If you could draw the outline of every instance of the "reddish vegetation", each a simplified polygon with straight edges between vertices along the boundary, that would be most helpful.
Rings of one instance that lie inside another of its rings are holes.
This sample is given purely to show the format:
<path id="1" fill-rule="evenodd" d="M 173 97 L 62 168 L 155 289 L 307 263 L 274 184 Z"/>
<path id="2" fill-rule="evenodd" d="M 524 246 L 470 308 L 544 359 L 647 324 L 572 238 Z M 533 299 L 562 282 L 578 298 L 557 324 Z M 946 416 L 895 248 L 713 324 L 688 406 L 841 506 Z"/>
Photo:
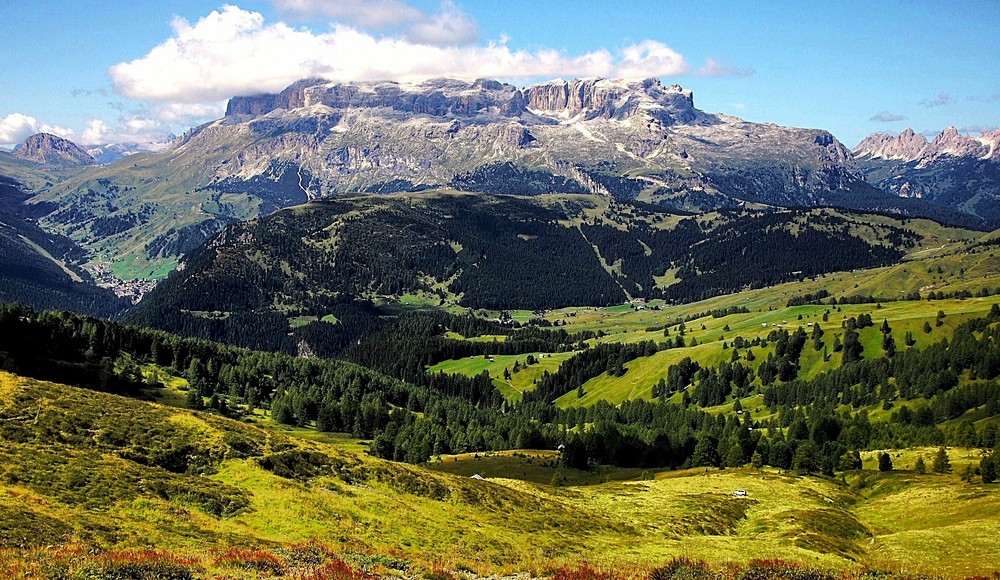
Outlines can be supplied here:
<path id="1" fill-rule="evenodd" d="M 555 570 L 552 574 L 552 580 L 614 580 L 615 576 L 610 573 L 596 570 L 588 565 L 583 564 L 573 568 L 567 567 L 562 567 Z"/>
<path id="2" fill-rule="evenodd" d="M 79 545 L 39 548 L 28 550 L 0 549 L 0 578 L 42 578 L 65 577 L 111 578 L 156 578 L 160 580 L 186 580 L 205 576 L 228 575 L 236 572 L 239 577 L 287 577 L 302 580 L 371 580 L 375 573 L 354 566 L 331 548 L 317 543 L 305 543 L 270 549 L 260 548 L 230 548 L 196 556 L 182 556 L 163 550 L 141 549 L 104 551 Z M 710 564 L 685 558 L 676 558 L 650 572 L 634 567 L 603 569 L 587 564 L 561 567 L 544 572 L 540 576 L 553 580 L 623 580 L 637 578 L 652 580 L 903 580 L 911 578 L 934 580 L 932 576 L 918 576 L 867 568 L 845 571 L 815 568 L 795 562 L 772 559 L 758 559 L 745 563 Z M 440 564 L 432 564 L 421 576 L 427 580 L 454 580 L 464 577 Z M 379 561 L 380 555 L 351 552 L 350 559 L 365 558 L 372 563 Z M 999 572 L 975 580 L 1000 580 Z"/>
<path id="3" fill-rule="evenodd" d="M 216 567 L 234 568 L 267 573 L 276 576 L 284 575 L 285 570 L 285 562 L 280 558 L 271 552 L 257 548 L 246 549 L 240 548 L 230 548 L 219 553 L 215 558 L 214 563 Z"/>
<path id="4" fill-rule="evenodd" d="M 363 580 L 369 577 L 367 575 L 356 570 L 339 558 L 334 558 L 315 570 L 303 576 L 303 580 Z"/>

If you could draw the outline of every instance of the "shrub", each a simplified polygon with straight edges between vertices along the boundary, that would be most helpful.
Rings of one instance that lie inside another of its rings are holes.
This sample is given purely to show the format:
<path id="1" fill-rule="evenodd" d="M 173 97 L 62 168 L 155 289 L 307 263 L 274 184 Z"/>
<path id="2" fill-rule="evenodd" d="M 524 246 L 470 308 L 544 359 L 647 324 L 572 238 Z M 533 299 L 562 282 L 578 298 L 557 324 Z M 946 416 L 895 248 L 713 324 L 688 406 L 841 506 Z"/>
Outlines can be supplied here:
<path id="1" fill-rule="evenodd" d="M 214 562 L 216 566 L 265 573 L 277 576 L 282 575 L 285 570 L 285 565 L 282 559 L 270 552 L 260 549 L 230 548 L 218 554 Z"/>
<path id="2" fill-rule="evenodd" d="M 708 566 L 705 562 L 699 561 L 696 562 L 686 558 L 675 558 L 663 567 L 655 569 L 650 573 L 649 580 L 709 580 L 717 577 Z"/>

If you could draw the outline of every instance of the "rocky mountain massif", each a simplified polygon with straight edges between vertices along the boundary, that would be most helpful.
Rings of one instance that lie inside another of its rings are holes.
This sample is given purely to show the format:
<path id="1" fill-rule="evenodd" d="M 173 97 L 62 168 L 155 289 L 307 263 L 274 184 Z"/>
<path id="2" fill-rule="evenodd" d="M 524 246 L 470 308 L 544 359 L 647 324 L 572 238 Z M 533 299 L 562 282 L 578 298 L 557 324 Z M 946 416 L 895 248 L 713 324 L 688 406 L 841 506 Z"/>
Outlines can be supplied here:
<path id="1" fill-rule="evenodd" d="M 923 135 L 908 129 L 896 136 L 888 133 L 875 133 L 864 140 L 853 150 L 857 161 L 871 183 L 888 192 L 904 198 L 917 198 L 956 208 L 984 219 L 989 228 L 1000 227 L 1000 129 L 982 133 L 977 137 L 962 136 L 955 127 L 949 127 L 930 141 Z"/>
<path id="2" fill-rule="evenodd" d="M 159 277 L 172 268 L 178 257 L 198 246 L 224 226 L 305 201 L 352 192 L 384 193 L 445 187 L 494 193 L 534 194 L 552 191 L 594 193 L 660 204 L 668 208 L 697 211 L 737 206 L 749 202 L 789 206 L 836 205 L 890 211 L 930 210 L 926 203 L 884 194 L 869 186 L 848 150 L 826 131 L 759 124 L 696 109 L 691 92 L 653 79 L 635 82 L 597 79 L 548 82 L 523 88 L 488 80 L 469 82 L 439 79 L 418 84 L 300 81 L 279 94 L 233 98 L 225 117 L 189 131 L 162 153 L 127 157 L 109 165 L 91 168 L 40 192 L 33 202 L 54 202 L 58 208 L 39 219 L 42 226 L 78 241 L 93 255 L 116 262 L 122 277 Z"/>
<path id="3" fill-rule="evenodd" d="M 937 155 L 929 178 L 921 161 L 888 159 L 881 153 L 855 156 L 826 131 L 753 123 L 696 109 L 691 91 L 653 79 L 634 81 L 599 79 L 558 80 L 522 88 L 490 80 L 470 82 L 441 79 L 412 84 L 390 82 L 336 83 L 313 79 L 297 82 L 279 94 L 233 97 L 223 118 L 190 130 L 160 153 L 134 154 L 103 165 L 71 143 L 50 135 L 35 135 L 13 153 L 0 152 L 0 173 L 25 186 L 30 194 L 23 202 L 43 230 L 81 246 L 84 264 L 94 276 L 115 279 L 161 279 L 186 255 L 227 226 L 304 202 L 358 192 L 379 194 L 434 189 L 525 195 L 554 192 L 594 194 L 655 204 L 668 210 L 698 212 L 729 208 L 772 206 L 834 206 L 907 215 L 920 215 L 971 227 L 990 225 L 996 211 L 992 190 L 996 165 L 983 159 Z M 94 150 L 105 161 L 125 152 L 117 151 Z M 899 171 L 914 176 L 894 190 Z M 982 157 L 982 143 L 967 149 Z"/>
<path id="4" fill-rule="evenodd" d="M 40 164 L 56 166 L 77 166 L 92 165 L 97 162 L 94 158 L 71 141 L 57 136 L 45 133 L 40 133 L 31 136 L 13 150 L 13 156 L 19 159 Z"/>

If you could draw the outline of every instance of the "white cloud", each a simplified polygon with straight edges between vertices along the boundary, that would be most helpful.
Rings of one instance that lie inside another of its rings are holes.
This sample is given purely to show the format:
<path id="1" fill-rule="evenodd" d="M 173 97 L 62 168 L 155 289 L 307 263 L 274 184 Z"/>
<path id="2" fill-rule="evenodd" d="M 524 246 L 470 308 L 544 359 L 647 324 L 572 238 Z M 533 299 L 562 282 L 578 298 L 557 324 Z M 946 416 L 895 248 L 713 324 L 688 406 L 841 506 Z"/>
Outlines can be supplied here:
<path id="1" fill-rule="evenodd" d="M 752 69 L 741 69 L 719 64 L 714 59 L 708 58 L 703 66 L 694 72 L 696 75 L 706 77 L 719 77 L 723 76 L 742 77 L 752 76 L 756 72 Z"/>
<path id="2" fill-rule="evenodd" d="M 417 43 L 444 46 L 469 44 L 477 41 L 481 35 L 478 22 L 463 11 L 451 0 L 443 0 L 437 13 L 426 13 L 398 0 L 273 0 L 274 5 L 284 12 L 298 17 L 326 17 L 342 24 L 363 29 L 392 32 L 407 40 Z"/>
<path id="3" fill-rule="evenodd" d="M 949 104 L 951 100 L 949 93 L 939 93 L 935 98 L 931 99 L 925 99 L 921 100 L 918 104 L 922 105 L 929 108 L 941 106 Z"/>
<path id="4" fill-rule="evenodd" d="M 170 139 L 172 134 L 170 125 L 158 119 L 136 115 L 135 116 L 119 118 L 115 124 L 110 125 L 99 119 L 91 119 L 80 135 L 78 143 L 85 146 L 131 143 L 147 144 L 152 143 L 160 143 Z"/>
<path id="5" fill-rule="evenodd" d="M 905 116 L 891 113 L 887 111 L 883 111 L 869 118 L 870 121 L 881 122 L 894 122 L 908 119 Z"/>
<path id="6" fill-rule="evenodd" d="M 459 9 L 453 2 L 444 1 L 439 12 L 412 24 L 404 33 L 405 38 L 416 43 L 446 46 L 451 45 L 463 45 L 475 42 L 480 38 L 480 29 L 478 23 L 468 15 Z"/>
<path id="7" fill-rule="evenodd" d="M 336 24 L 325 34 L 292 28 L 282 22 L 267 24 L 261 14 L 227 5 L 192 24 L 178 17 L 173 23 L 174 35 L 141 58 L 113 66 L 109 71 L 118 93 L 128 98 L 166 103 L 200 105 L 222 101 L 233 96 L 279 91 L 301 78 L 320 77 L 335 80 L 422 80 L 433 77 L 526 79 L 562 77 L 660 77 L 692 73 L 683 56 L 662 42 L 646 40 L 624 48 L 614 55 L 605 48 L 575 55 L 549 49 L 513 50 L 502 42 L 483 45 L 447 46 L 397 37 L 377 37 L 345 24 Z M 320 5 L 306 0 L 283 0 L 288 8 L 304 9 Z M 358 3 L 335 3 L 342 9 Z M 387 2 L 401 11 L 402 3 Z M 440 14 L 447 14 L 450 4 L 445 4 Z M 322 4 L 334 11 L 334 3 Z M 718 68 L 709 60 L 709 69 Z"/>
<path id="8" fill-rule="evenodd" d="M 36 119 L 37 118 L 14 112 L 0 119 L 0 145 L 8 146 L 19 144 L 31 135 L 44 132 L 67 138 L 72 138 L 74 133 L 72 129 L 47 124 Z"/>
<path id="9" fill-rule="evenodd" d="M 650 40 L 646 40 L 622 49 L 622 57 L 620 61 L 614 68 L 616 72 L 612 76 L 627 78 L 640 78 L 654 76 L 664 76 L 680 74 L 689 71 L 683 56 L 661 42 Z"/>
<path id="10" fill-rule="evenodd" d="M 164 123 L 183 125 L 189 125 L 219 118 L 224 115 L 226 107 L 226 100 L 216 102 L 202 103 L 166 103 L 156 107 L 155 115 L 158 120 Z"/>

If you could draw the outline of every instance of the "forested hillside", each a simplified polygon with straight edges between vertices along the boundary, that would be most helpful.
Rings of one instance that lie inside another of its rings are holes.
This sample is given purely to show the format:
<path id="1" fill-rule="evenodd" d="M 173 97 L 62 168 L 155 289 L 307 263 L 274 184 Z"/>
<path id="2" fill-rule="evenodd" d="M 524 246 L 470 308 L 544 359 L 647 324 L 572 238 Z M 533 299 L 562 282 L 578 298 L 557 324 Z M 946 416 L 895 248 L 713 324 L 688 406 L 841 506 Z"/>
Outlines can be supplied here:
<path id="1" fill-rule="evenodd" d="M 626 374 L 623 363 L 664 350 L 686 348 L 682 336 L 659 343 L 588 345 L 586 336 L 527 329 L 511 333 L 505 341 L 480 343 L 484 355 L 566 349 L 579 351 L 513 408 L 494 389 L 488 373 L 473 378 L 420 372 L 418 365 L 477 349 L 433 337 L 453 326 L 471 333 L 489 331 L 491 327 L 454 317 L 415 318 L 388 337 L 365 343 L 356 359 L 407 380 L 402 381 L 348 363 L 260 353 L 67 314 L 33 312 L 9 306 L 0 311 L 2 367 L 22 374 L 120 392 L 135 392 L 144 382 L 138 365 L 153 363 L 183 374 L 191 384 L 189 404 L 198 408 L 206 398 L 228 414 L 238 415 L 259 407 L 269 408 L 275 421 L 374 438 L 370 451 L 381 457 L 418 462 L 443 453 L 566 446 L 563 460 L 570 467 L 585 468 L 592 463 L 654 467 L 744 465 L 747 461 L 810 473 L 852 469 L 862 449 L 947 444 L 991 448 L 997 444 L 997 422 L 943 429 L 940 425 L 980 408 L 984 418 L 1000 415 L 997 379 L 1000 375 L 1000 308 L 995 304 L 987 316 L 957 325 L 951 338 L 924 348 L 851 359 L 853 329 L 872 321 L 848 319 L 841 368 L 809 379 L 798 376 L 798 363 L 807 341 L 804 331 L 777 331 L 746 346 L 760 350 L 776 345 L 756 371 L 743 366 L 738 357 L 713 368 L 686 361 L 659 388 L 659 401 L 632 400 L 615 407 L 605 403 L 583 408 L 555 408 L 551 401 L 605 372 Z M 705 413 L 735 393 L 738 398 L 761 392 L 770 417 L 756 420 L 748 413 Z M 881 400 L 884 409 L 906 402 L 889 420 L 871 421 L 866 407 Z"/>
<path id="2" fill-rule="evenodd" d="M 130 320 L 176 332 L 263 349 L 298 353 L 303 341 L 332 355 L 377 325 L 372 303 L 394 303 L 419 294 L 427 305 L 466 308 L 542 310 L 570 306 L 607 306 L 638 298 L 685 302 L 835 271 L 891 264 L 922 244 L 922 235 L 900 221 L 822 210 L 728 211 L 696 217 L 670 214 L 652 206 L 593 196 L 544 196 L 529 198 L 433 192 L 390 196 L 368 196 L 311 203 L 229 228 L 188 259 L 183 269 L 173 274 L 130 313 Z"/>

